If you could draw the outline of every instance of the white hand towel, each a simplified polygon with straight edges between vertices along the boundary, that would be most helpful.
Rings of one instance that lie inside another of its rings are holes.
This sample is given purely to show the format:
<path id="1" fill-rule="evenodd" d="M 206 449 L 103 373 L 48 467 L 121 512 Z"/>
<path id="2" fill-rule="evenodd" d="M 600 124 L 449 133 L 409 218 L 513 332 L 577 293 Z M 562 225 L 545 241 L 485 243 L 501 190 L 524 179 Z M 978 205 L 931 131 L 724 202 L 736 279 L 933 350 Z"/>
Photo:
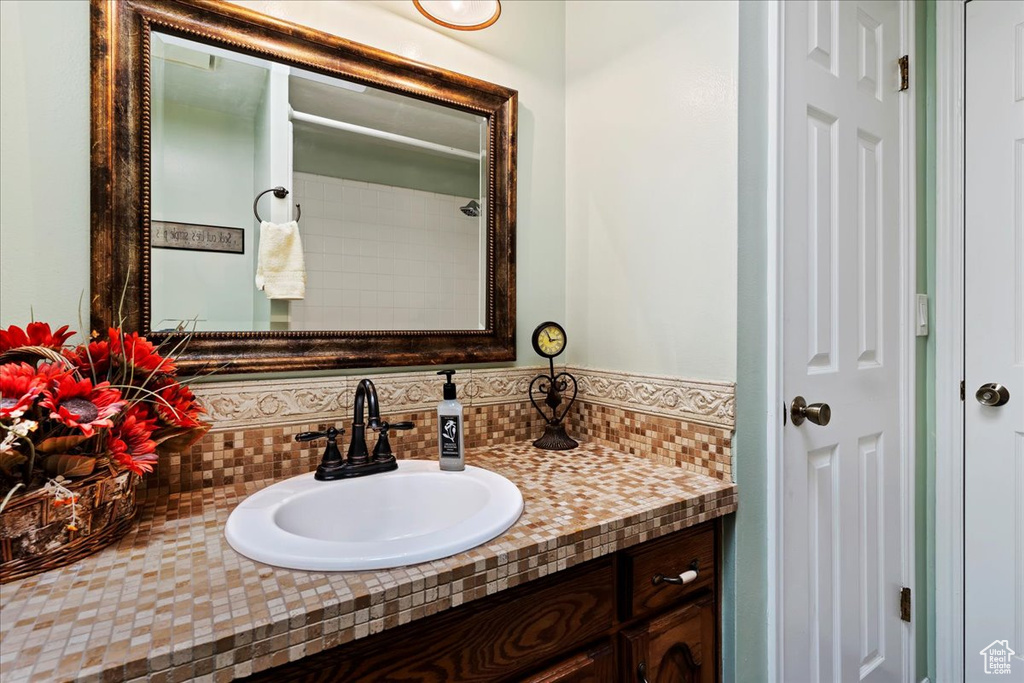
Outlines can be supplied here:
<path id="1" fill-rule="evenodd" d="M 258 289 L 264 290 L 268 299 L 278 299 L 289 300 L 304 299 L 306 278 L 302 245 L 296 221 L 280 224 L 263 221 L 260 227 L 260 239 L 255 283 Z"/>

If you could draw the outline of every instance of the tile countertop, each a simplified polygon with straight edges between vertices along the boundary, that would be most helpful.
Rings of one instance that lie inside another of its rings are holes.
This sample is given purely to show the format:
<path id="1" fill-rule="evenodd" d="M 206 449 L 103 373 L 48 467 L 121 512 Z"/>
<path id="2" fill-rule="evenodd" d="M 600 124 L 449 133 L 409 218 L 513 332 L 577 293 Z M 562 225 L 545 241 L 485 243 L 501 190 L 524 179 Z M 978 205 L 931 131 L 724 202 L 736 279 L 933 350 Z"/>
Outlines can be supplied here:
<path id="1" fill-rule="evenodd" d="M 562 452 L 541 451 L 525 443 L 467 450 L 467 462 L 500 473 L 519 485 L 525 500 L 524 514 L 507 532 L 486 544 L 449 558 L 393 570 L 323 573 L 279 569 L 249 560 L 229 548 L 222 531 L 230 511 L 244 497 L 273 482 L 268 480 L 150 498 L 144 503 L 138 526 L 117 544 L 77 564 L 0 586 L 0 669 L 4 682 L 57 680 L 110 681 L 232 680 L 425 616 L 656 537 L 735 511 L 736 486 L 593 444 Z"/>

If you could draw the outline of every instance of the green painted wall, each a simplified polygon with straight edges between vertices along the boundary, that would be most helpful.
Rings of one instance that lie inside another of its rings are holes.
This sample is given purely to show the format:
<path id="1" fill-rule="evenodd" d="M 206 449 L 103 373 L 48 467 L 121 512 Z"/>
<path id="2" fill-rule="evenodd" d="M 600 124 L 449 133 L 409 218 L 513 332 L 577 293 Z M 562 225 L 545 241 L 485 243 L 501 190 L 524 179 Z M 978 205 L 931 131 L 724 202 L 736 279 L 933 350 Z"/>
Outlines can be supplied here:
<path id="1" fill-rule="evenodd" d="M 741 501 L 738 512 L 725 521 L 723 584 L 723 681 L 753 683 L 767 680 L 767 456 L 766 452 L 767 378 L 767 304 L 765 283 L 767 279 L 767 198 L 768 8 L 765 2 L 741 2 L 739 8 L 738 152 L 738 304 L 736 430 L 733 441 L 733 470 Z"/>
<path id="2" fill-rule="evenodd" d="M 32 318 L 77 326 L 84 300 L 84 319 L 88 321 L 90 225 L 89 214 L 90 179 L 89 76 L 89 3 L 41 2 L 0 2 L 0 215 L 0 326 L 23 324 Z"/>
<path id="3" fill-rule="evenodd" d="M 154 98 L 152 110 L 152 219 L 158 220 L 239 228 L 244 230 L 244 254 L 170 249 L 152 249 L 152 325 L 154 329 L 172 328 L 183 322 L 194 321 L 197 331 L 253 330 L 253 302 L 255 293 L 254 223 L 251 208 L 254 184 L 254 121 L 250 118 Z"/>

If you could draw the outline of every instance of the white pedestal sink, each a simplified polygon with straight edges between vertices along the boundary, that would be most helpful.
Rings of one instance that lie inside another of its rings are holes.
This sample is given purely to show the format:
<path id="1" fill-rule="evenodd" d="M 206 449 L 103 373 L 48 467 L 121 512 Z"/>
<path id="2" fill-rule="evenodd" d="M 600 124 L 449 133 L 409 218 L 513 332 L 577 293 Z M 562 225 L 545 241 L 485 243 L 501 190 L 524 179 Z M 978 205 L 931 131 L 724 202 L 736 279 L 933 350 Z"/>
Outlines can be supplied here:
<path id="1" fill-rule="evenodd" d="M 520 516 L 524 503 L 519 489 L 505 477 L 470 465 L 462 472 L 443 472 L 436 461 L 404 460 L 396 471 L 339 481 L 316 481 L 311 473 L 276 483 L 250 496 L 231 512 L 225 528 L 226 539 L 236 551 L 254 560 L 285 568 L 324 571 L 385 569 L 434 560 L 462 552 L 490 540 L 507 530 Z"/>

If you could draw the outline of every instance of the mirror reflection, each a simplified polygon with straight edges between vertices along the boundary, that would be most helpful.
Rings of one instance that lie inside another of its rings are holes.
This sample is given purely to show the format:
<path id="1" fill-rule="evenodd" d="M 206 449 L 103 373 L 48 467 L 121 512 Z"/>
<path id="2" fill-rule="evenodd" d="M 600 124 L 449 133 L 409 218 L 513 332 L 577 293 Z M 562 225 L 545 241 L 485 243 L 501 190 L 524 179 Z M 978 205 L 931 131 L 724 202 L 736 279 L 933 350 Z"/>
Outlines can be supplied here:
<path id="1" fill-rule="evenodd" d="M 486 319 L 486 117 L 168 35 L 153 32 L 151 44 L 151 330 L 170 330 L 184 323 L 200 331 L 484 330 Z"/>

